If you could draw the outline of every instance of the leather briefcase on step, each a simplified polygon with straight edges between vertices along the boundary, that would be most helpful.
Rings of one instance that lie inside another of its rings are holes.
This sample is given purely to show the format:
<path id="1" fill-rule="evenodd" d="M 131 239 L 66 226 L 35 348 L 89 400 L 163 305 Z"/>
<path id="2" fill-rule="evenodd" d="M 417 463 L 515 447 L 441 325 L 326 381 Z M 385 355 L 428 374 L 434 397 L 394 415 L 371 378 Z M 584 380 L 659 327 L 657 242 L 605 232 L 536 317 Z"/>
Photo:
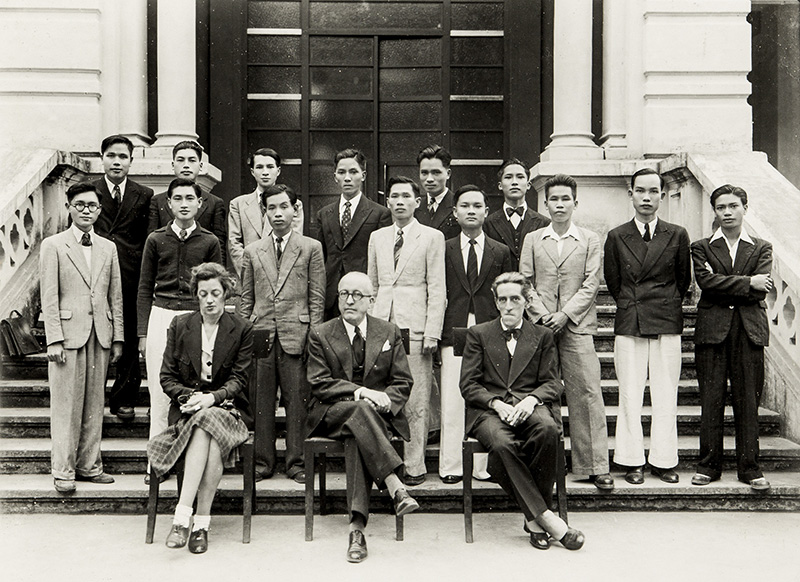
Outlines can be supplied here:
<path id="1" fill-rule="evenodd" d="M 0 337 L 5 346 L 5 350 L 8 355 L 14 357 L 19 357 L 36 353 L 41 352 L 41 347 L 39 343 L 32 333 L 31 328 L 27 320 L 17 311 L 13 310 L 7 318 L 0 321 Z"/>

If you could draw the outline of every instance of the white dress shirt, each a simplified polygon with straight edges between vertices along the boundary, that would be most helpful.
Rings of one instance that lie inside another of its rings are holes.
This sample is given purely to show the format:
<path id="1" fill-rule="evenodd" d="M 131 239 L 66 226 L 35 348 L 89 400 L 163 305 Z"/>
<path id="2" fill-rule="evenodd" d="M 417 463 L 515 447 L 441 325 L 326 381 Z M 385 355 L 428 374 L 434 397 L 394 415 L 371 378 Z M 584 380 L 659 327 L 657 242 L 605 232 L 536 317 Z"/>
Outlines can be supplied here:
<path id="1" fill-rule="evenodd" d="M 120 190 L 120 196 L 119 201 L 121 205 L 121 203 L 124 197 L 126 189 L 127 181 L 127 177 L 118 185 Z M 113 195 L 115 184 L 109 180 L 107 176 L 103 176 L 109 191 L 113 198 Z"/>
<path id="2" fill-rule="evenodd" d="M 90 275 L 92 268 L 92 246 L 84 246 L 80 243 L 85 231 L 80 230 L 75 224 L 72 224 L 71 229 L 82 251 L 89 269 Z M 93 245 L 95 233 L 92 227 L 88 232 Z"/>
<path id="3" fill-rule="evenodd" d="M 205 325 L 201 326 L 202 343 L 201 368 L 201 376 L 204 381 L 209 382 L 212 380 L 212 371 L 214 347 L 219 327 L 218 322 L 213 328 L 210 334 L 206 333 Z"/>
<path id="4" fill-rule="evenodd" d="M 552 223 L 545 228 L 545 231 L 542 236 L 542 240 L 549 238 L 555 240 L 559 257 L 562 255 L 564 240 L 570 237 L 574 238 L 578 242 L 582 239 L 579 231 L 573 222 L 563 235 L 558 235 L 553 228 Z"/>
<path id="5" fill-rule="evenodd" d="M 731 264 L 733 265 L 736 259 L 736 255 L 738 251 L 739 242 L 743 240 L 751 245 L 755 243 L 743 227 L 741 231 L 740 235 L 732 245 L 722 231 L 722 228 L 718 228 L 709 240 L 709 244 L 721 238 L 724 240 L 728 248 L 731 259 Z"/>
<path id="6" fill-rule="evenodd" d="M 482 231 L 474 240 L 476 241 L 475 248 L 477 259 L 477 264 L 478 272 L 480 272 L 485 242 L 485 236 Z M 469 242 L 471 239 L 462 232 L 460 235 L 460 245 L 465 272 L 467 271 L 468 263 L 468 257 L 470 245 Z"/>
<path id="7" fill-rule="evenodd" d="M 180 238 L 181 228 L 175 223 L 174 219 L 171 223 L 171 227 L 174 233 Z M 193 222 L 191 226 L 185 229 L 186 235 L 187 239 L 197 227 L 197 223 Z"/>
<path id="8" fill-rule="evenodd" d="M 522 221 L 524 216 L 527 212 L 527 204 L 525 201 L 521 207 L 523 210 L 523 217 L 515 213 L 509 216 L 506 210 L 508 208 L 515 208 L 504 202 L 502 211 L 506 217 L 512 224 L 512 226 L 516 229 Z"/>
<path id="9" fill-rule="evenodd" d="M 658 219 L 656 216 L 652 221 L 646 224 L 649 224 L 649 228 L 651 240 L 654 236 L 657 225 Z M 634 218 L 634 221 L 641 236 L 644 237 L 644 233 L 645 223 L 639 221 L 638 219 Z"/>
<path id="10" fill-rule="evenodd" d="M 510 354 L 513 358 L 518 341 L 518 340 L 513 337 L 507 341 L 507 347 Z M 501 322 L 501 327 L 503 331 L 511 329 L 522 329 L 522 321 L 521 319 L 517 326 L 513 328 L 509 328 Z"/>
<path id="11" fill-rule="evenodd" d="M 362 192 L 359 192 L 358 194 L 348 201 L 343 195 L 340 196 L 339 213 L 339 220 L 341 226 L 342 218 L 345 208 L 345 203 L 350 202 L 350 208 L 351 220 L 355 213 L 357 207 L 362 197 Z"/>

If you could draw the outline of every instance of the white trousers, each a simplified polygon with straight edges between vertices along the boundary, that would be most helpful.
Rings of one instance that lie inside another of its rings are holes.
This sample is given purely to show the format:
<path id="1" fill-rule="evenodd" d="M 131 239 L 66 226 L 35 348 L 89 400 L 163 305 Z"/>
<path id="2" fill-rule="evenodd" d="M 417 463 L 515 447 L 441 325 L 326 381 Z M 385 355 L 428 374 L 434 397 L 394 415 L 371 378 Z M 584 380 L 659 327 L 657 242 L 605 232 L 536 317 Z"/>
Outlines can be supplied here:
<path id="1" fill-rule="evenodd" d="M 645 465 L 644 444 L 641 417 L 645 385 L 649 376 L 652 407 L 652 417 L 648 462 L 652 466 L 664 469 L 675 467 L 678 463 L 677 422 L 676 424 L 678 384 L 681 370 L 681 336 L 674 334 L 663 334 L 654 339 L 618 335 L 615 339 L 614 358 L 616 374 L 619 382 L 619 410 L 616 431 L 614 462 L 620 465 L 631 467 Z"/>

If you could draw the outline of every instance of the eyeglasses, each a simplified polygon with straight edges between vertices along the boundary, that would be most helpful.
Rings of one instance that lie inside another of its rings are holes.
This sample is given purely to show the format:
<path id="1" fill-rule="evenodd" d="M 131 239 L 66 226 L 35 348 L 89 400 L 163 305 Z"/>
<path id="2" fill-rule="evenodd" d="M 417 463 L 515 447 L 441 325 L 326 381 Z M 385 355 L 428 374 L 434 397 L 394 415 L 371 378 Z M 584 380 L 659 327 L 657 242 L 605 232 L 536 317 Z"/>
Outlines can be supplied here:
<path id="1" fill-rule="evenodd" d="M 372 297 L 372 295 L 366 295 L 358 291 L 350 291 L 342 290 L 337 293 L 339 298 L 346 301 L 348 297 L 352 297 L 353 301 L 357 302 L 364 298 Z"/>
<path id="2" fill-rule="evenodd" d="M 80 201 L 74 204 L 67 204 L 75 209 L 79 212 L 83 212 L 87 208 L 90 212 L 94 212 L 99 209 L 101 205 L 97 203 L 93 202 L 88 203 L 80 202 Z"/>

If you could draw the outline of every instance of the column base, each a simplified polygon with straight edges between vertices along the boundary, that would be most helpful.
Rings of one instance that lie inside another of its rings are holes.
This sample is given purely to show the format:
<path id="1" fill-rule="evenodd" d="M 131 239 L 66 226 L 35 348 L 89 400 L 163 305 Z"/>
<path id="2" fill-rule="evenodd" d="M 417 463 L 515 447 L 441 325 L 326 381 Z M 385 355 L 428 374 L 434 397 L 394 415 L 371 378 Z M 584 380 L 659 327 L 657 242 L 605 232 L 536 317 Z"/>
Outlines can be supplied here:
<path id="1" fill-rule="evenodd" d="M 603 159 L 604 153 L 602 149 L 594 143 L 592 134 L 578 133 L 573 133 L 569 134 L 553 134 L 551 142 L 541 154 L 540 159 L 543 162 L 557 160 L 598 160 Z"/>
<path id="2" fill-rule="evenodd" d="M 194 141 L 198 141 L 199 135 L 193 132 L 156 132 L 156 141 L 152 144 L 151 148 L 162 148 L 171 149 L 180 142 L 189 140 Z"/>
<path id="3" fill-rule="evenodd" d="M 601 138 L 601 147 L 604 151 L 605 155 L 605 159 L 626 159 L 628 156 L 628 146 L 625 134 L 607 134 Z"/>

